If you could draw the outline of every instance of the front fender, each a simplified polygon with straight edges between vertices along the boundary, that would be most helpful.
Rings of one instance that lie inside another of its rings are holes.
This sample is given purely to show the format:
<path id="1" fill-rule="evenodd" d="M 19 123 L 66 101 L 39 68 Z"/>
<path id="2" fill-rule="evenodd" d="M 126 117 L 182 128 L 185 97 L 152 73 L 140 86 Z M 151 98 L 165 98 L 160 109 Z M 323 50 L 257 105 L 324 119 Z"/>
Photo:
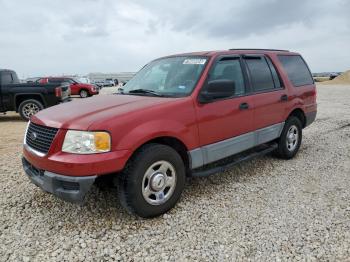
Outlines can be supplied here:
<path id="1" fill-rule="evenodd" d="M 187 126 L 179 122 L 173 120 L 161 119 L 157 119 L 141 124 L 137 126 L 120 138 L 116 145 L 116 150 L 125 150 L 125 149 L 134 151 L 142 145 L 153 139 L 161 137 L 170 137 L 175 138 L 179 140 L 190 150 L 196 147 L 198 143 L 198 139 L 195 125 L 191 125 Z"/>

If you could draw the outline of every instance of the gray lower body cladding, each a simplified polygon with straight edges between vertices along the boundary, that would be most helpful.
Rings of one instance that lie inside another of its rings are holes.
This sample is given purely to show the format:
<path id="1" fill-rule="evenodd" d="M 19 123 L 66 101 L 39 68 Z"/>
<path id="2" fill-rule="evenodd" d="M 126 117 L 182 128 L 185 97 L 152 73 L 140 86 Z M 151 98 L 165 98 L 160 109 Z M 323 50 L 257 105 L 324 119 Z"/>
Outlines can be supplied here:
<path id="1" fill-rule="evenodd" d="M 86 194 L 94 183 L 96 176 L 74 177 L 67 176 L 61 175 L 46 171 L 38 169 L 30 164 L 25 158 L 22 158 L 22 162 L 24 170 L 26 174 L 32 182 L 43 190 L 47 192 L 51 193 L 64 200 L 75 203 L 82 203 Z"/>
<path id="2" fill-rule="evenodd" d="M 189 151 L 189 155 L 191 160 L 191 169 L 194 169 L 216 161 L 238 153 L 242 152 L 246 150 L 265 143 L 272 141 L 280 136 L 284 126 L 284 122 L 276 124 L 260 129 L 235 137 L 231 138 L 215 143 L 208 145 Z"/>
<path id="3" fill-rule="evenodd" d="M 315 111 L 311 112 L 305 114 L 306 120 L 305 127 L 311 124 L 316 118 L 317 112 Z"/>

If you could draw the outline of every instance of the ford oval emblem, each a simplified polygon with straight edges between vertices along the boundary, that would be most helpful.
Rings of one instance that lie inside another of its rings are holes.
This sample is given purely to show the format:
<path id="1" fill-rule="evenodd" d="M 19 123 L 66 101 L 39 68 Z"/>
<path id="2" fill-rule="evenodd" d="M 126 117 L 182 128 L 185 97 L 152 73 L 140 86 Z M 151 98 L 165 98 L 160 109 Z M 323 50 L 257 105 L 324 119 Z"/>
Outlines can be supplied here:
<path id="1" fill-rule="evenodd" d="M 37 133 L 33 132 L 30 134 L 30 138 L 33 140 L 36 140 L 37 138 Z"/>

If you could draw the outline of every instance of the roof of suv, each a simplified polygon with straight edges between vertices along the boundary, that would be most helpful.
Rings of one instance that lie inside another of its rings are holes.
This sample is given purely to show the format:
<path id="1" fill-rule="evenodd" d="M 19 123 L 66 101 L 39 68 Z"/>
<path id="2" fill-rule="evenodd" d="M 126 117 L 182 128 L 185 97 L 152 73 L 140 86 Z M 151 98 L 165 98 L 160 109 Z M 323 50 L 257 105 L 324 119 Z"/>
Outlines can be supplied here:
<path id="1" fill-rule="evenodd" d="M 194 52 L 177 54 L 166 57 L 179 56 L 210 56 L 221 55 L 240 54 L 258 54 L 256 53 L 263 54 L 269 54 L 273 53 L 284 54 L 298 54 L 296 53 L 288 51 L 290 50 L 270 49 L 255 49 L 244 48 L 240 49 L 230 49 L 226 50 L 206 51 Z"/>

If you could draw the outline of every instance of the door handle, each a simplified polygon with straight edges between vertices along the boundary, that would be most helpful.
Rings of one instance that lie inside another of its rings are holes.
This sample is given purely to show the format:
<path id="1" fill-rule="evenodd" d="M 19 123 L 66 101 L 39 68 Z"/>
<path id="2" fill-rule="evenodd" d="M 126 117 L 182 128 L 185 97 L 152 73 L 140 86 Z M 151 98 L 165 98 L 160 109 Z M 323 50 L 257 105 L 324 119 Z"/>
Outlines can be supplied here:
<path id="1" fill-rule="evenodd" d="M 243 104 L 242 102 L 239 106 L 240 111 L 241 110 L 245 110 L 249 109 L 249 104 L 245 102 Z"/>
<path id="2" fill-rule="evenodd" d="M 288 101 L 288 96 L 285 94 L 281 96 L 280 100 L 283 101 Z"/>

